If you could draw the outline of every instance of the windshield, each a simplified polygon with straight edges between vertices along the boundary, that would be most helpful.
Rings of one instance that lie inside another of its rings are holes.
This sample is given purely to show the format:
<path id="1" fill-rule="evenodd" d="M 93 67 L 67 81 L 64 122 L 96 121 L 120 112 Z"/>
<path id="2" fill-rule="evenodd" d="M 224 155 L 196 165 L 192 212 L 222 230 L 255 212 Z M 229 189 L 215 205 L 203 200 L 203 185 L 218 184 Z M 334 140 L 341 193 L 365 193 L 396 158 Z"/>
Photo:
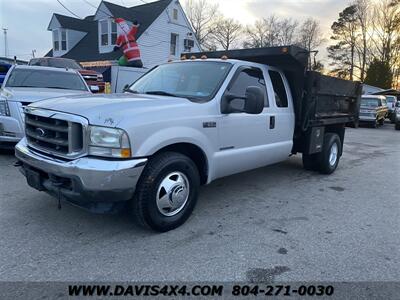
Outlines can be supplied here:
<path id="1" fill-rule="evenodd" d="M 23 69 L 14 69 L 11 73 L 6 83 L 6 87 L 24 87 L 47 88 L 65 89 L 72 90 L 78 90 L 87 91 L 87 88 L 84 82 L 78 74 L 66 72 L 43 70 L 31 69 L 33 70 Z"/>
<path id="2" fill-rule="evenodd" d="M 31 59 L 29 65 L 38 66 L 44 66 L 62 68 L 78 69 L 82 69 L 82 67 L 80 64 L 73 60 L 67 59 L 60 59 L 56 58 L 52 59 L 40 58 L 38 59 Z"/>
<path id="3" fill-rule="evenodd" d="M 182 62 L 165 64 L 159 66 L 139 79 L 129 87 L 128 91 L 136 93 L 147 94 L 154 94 L 181 97 L 185 97 L 197 102 L 206 101 L 212 99 L 228 73 L 232 65 L 226 62 L 198 62 Z"/>
<path id="4" fill-rule="evenodd" d="M 361 102 L 361 106 L 373 107 L 377 107 L 381 104 L 380 103 L 379 99 L 369 98 L 371 99 L 362 99 Z"/>

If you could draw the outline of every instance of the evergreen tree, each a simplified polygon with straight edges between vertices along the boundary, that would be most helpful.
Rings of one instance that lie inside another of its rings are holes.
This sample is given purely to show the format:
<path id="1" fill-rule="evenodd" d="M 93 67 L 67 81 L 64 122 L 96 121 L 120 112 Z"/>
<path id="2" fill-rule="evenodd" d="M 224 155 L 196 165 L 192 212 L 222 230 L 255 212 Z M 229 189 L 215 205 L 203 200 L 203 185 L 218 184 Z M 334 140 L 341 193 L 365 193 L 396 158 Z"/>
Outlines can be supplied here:
<path id="1" fill-rule="evenodd" d="M 367 73 L 365 81 L 366 84 L 378 87 L 385 89 L 390 89 L 392 86 L 393 79 L 393 75 L 391 69 L 391 68 L 388 62 L 385 62 L 375 59 L 370 65 L 367 71 Z"/>

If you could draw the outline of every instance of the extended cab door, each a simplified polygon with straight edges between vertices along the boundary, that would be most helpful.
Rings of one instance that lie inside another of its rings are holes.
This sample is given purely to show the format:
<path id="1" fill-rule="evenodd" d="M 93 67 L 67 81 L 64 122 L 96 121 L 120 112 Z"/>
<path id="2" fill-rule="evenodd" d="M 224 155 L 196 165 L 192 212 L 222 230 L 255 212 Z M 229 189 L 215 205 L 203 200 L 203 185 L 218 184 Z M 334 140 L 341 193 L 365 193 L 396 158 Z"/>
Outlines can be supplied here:
<path id="1" fill-rule="evenodd" d="M 284 153 L 290 154 L 293 144 L 293 140 L 295 121 L 293 102 L 288 81 L 282 72 L 276 68 L 268 67 L 268 73 L 269 79 L 267 81 L 271 96 L 271 106 L 270 111 L 275 124 L 270 136 L 270 142 L 275 144 L 277 149 L 279 149 Z"/>
<path id="2" fill-rule="evenodd" d="M 219 132 L 219 152 L 216 154 L 214 174 L 213 178 L 217 178 L 271 164 L 286 159 L 290 151 L 291 147 L 283 147 L 280 143 L 283 138 L 275 138 L 280 134 L 274 134 L 278 127 L 277 121 L 278 113 L 273 106 L 271 109 L 269 93 L 267 91 L 271 89 L 266 82 L 266 78 L 269 78 L 266 68 L 249 66 L 243 66 L 238 69 L 229 84 L 225 92 L 239 96 L 244 98 L 247 87 L 256 86 L 260 88 L 264 91 L 264 109 L 261 114 L 255 115 L 240 112 L 227 114 L 221 114 L 218 124 Z M 232 102 L 232 106 L 239 110 L 243 108 L 244 101 L 239 99 Z"/>

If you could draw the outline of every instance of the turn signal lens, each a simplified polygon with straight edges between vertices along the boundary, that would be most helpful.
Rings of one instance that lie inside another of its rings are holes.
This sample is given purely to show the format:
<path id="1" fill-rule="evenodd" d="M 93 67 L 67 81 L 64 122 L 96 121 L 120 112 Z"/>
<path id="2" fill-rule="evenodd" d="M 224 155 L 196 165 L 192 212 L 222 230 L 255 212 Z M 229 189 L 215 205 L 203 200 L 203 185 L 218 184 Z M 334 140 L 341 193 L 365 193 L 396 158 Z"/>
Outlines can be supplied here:
<path id="1" fill-rule="evenodd" d="M 120 152 L 121 155 L 119 156 L 122 158 L 130 158 L 131 156 L 131 150 L 128 148 L 123 148 L 125 149 L 121 149 Z"/>

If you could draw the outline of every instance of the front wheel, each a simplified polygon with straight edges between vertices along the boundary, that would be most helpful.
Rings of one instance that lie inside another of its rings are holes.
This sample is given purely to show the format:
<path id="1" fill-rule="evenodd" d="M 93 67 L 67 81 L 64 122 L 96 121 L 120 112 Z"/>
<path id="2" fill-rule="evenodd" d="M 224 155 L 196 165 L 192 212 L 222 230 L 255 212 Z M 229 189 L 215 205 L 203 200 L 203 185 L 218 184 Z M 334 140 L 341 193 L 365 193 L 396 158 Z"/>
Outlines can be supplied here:
<path id="1" fill-rule="evenodd" d="M 324 144 L 322 152 L 319 155 L 319 163 L 318 165 L 320 173 L 325 174 L 330 174 L 334 172 L 339 164 L 341 148 L 341 141 L 338 135 L 334 133 L 326 133 L 324 139 Z"/>
<path id="2" fill-rule="evenodd" d="M 179 153 L 171 152 L 166 152 L 154 156 L 148 163 L 137 185 L 135 195 L 132 201 L 132 209 L 135 220 L 138 224 L 160 232 L 165 232 L 173 229 L 184 223 L 188 218 L 192 212 L 197 201 L 200 179 L 198 171 L 196 166 L 192 160 L 186 156 Z"/>

